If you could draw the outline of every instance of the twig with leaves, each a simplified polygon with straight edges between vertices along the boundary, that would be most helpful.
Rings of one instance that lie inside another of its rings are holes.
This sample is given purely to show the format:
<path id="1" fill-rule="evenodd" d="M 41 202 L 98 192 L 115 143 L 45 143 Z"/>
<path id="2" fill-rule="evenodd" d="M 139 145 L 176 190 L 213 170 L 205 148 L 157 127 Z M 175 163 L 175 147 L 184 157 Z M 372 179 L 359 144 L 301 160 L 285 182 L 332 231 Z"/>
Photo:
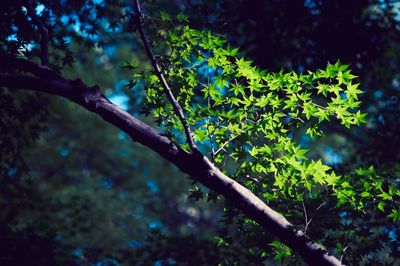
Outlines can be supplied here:
<path id="1" fill-rule="evenodd" d="M 130 27 L 137 30 L 144 45 L 147 54 L 151 62 L 157 76 L 160 81 L 166 95 L 172 104 L 175 112 L 182 124 L 184 129 L 187 141 L 192 151 L 198 151 L 197 147 L 194 142 L 192 135 L 192 133 L 183 113 L 183 110 L 174 96 L 166 80 L 158 63 L 155 55 L 152 50 L 147 36 L 144 31 L 143 22 L 143 16 L 140 5 L 139 0 L 133 0 L 135 7 L 136 14 L 133 14 L 134 18 L 130 20 L 134 25 Z"/>

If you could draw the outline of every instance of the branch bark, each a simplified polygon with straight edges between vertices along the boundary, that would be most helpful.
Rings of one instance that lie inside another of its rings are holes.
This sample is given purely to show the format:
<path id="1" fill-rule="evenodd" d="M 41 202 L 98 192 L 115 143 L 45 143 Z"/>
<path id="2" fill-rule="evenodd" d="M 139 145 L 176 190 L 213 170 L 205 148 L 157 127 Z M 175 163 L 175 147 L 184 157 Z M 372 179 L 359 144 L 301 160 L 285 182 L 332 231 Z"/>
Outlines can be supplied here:
<path id="1" fill-rule="evenodd" d="M 311 241 L 307 235 L 285 219 L 282 215 L 273 210 L 249 190 L 224 174 L 199 152 L 188 153 L 175 144 L 168 138 L 156 130 L 110 102 L 102 95 L 99 86 L 89 87 L 80 80 L 68 80 L 61 77 L 47 77 L 42 74 L 38 77 L 9 73 L 0 73 L 0 86 L 12 89 L 25 89 L 52 94 L 64 97 L 80 105 L 90 111 L 100 116 L 106 121 L 117 127 L 129 135 L 133 140 L 142 144 L 153 150 L 176 166 L 183 172 L 193 177 L 207 187 L 222 195 L 236 207 L 260 225 L 266 231 L 274 235 L 283 243 L 295 251 L 310 265 L 342 265 L 341 262 L 316 243 Z M 24 68 L 20 64 L 18 69 Z M 33 71 L 25 70 L 32 73 Z"/>

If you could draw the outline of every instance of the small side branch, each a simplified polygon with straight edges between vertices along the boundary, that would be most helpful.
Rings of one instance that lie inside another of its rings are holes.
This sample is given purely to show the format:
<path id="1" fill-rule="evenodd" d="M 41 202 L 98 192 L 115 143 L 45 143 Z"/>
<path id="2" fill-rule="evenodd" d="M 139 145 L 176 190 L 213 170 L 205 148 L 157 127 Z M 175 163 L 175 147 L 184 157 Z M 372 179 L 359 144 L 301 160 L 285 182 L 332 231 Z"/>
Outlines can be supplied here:
<path id="1" fill-rule="evenodd" d="M 134 14 L 133 21 L 143 43 L 148 57 L 150 58 L 151 62 L 157 76 L 160 81 L 166 95 L 170 102 L 172 103 L 175 113 L 178 117 L 184 128 L 185 133 L 187 141 L 192 151 L 197 151 L 197 147 L 194 142 L 190 128 L 184 116 L 183 111 L 181 107 L 176 99 L 173 94 L 165 78 L 154 54 L 152 50 L 147 36 L 144 31 L 143 24 L 143 16 L 139 2 L 139 0 L 133 0 L 137 14 Z"/>
<path id="2" fill-rule="evenodd" d="M 310 219 L 308 219 L 307 210 L 304 202 L 302 199 L 302 205 L 304 214 L 305 224 L 304 233 L 308 233 L 307 232 L 308 227 L 312 220 L 312 218 Z"/>
<path id="3" fill-rule="evenodd" d="M 48 30 L 47 28 L 42 21 L 38 18 L 34 9 L 32 5 L 32 1 L 30 0 L 22 0 L 22 5 L 27 9 L 27 13 L 39 30 L 41 35 L 40 45 L 41 49 L 41 64 L 45 66 L 49 66 L 48 45 Z"/>
<path id="4" fill-rule="evenodd" d="M 224 143 L 223 144 L 223 145 L 216 150 L 214 154 L 215 155 L 216 155 L 223 150 L 224 150 L 225 146 L 229 144 L 232 141 L 241 135 L 242 134 L 237 134 L 239 135 L 236 135 L 232 137 Z"/>

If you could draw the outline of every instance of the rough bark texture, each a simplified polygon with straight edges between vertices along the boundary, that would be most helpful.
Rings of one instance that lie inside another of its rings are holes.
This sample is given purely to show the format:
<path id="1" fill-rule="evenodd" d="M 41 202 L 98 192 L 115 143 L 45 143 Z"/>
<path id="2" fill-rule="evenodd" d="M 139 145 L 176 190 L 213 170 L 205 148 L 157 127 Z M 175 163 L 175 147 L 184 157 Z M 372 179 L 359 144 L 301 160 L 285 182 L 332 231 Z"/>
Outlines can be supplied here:
<path id="1" fill-rule="evenodd" d="M 224 174 L 209 161 L 206 157 L 196 150 L 192 153 L 188 153 L 177 146 L 168 138 L 156 130 L 110 102 L 102 95 L 99 86 L 88 87 L 80 80 L 66 80 L 48 68 L 23 60 L 12 59 L 7 66 L 12 66 L 13 73 L 17 70 L 36 75 L 32 76 L 10 73 L 0 73 L 0 86 L 15 89 L 26 89 L 43 92 L 67 98 L 101 117 L 126 133 L 135 141 L 147 146 L 175 165 L 183 172 L 193 177 L 207 187 L 221 194 L 237 208 L 259 224 L 268 232 L 274 235 L 281 241 L 296 252 L 310 265 L 342 265 L 340 261 L 330 254 L 326 250 L 310 240 L 301 230 L 297 229 L 281 215 L 273 210 L 246 188 Z"/>

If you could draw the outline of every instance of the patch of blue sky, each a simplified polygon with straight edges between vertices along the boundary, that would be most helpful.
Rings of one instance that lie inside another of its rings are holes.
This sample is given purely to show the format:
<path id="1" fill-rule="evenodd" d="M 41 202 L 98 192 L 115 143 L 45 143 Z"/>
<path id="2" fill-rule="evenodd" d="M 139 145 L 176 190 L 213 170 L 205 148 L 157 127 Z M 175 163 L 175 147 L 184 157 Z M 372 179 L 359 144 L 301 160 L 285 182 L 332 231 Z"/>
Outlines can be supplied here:
<path id="1" fill-rule="evenodd" d="M 73 41 L 72 40 L 71 36 L 63 36 L 62 38 L 65 43 L 65 44 L 69 44 Z"/>
<path id="2" fill-rule="evenodd" d="M 126 133 L 122 132 L 119 132 L 118 134 L 118 138 L 119 140 L 123 140 L 126 139 Z"/>
<path id="3" fill-rule="evenodd" d="M 125 158 L 128 157 L 129 153 L 127 150 L 123 150 L 119 152 L 120 156 L 125 157 Z"/>
<path id="4" fill-rule="evenodd" d="M 212 144 L 214 148 L 214 151 L 217 147 L 217 145 L 216 144 L 211 142 L 210 139 L 204 139 L 202 143 L 200 143 L 202 144 L 196 143 L 199 144 L 198 147 L 201 153 L 202 152 L 204 154 L 208 153 L 210 151 L 211 147 Z"/>
<path id="5" fill-rule="evenodd" d="M 219 17 L 217 12 L 215 13 L 213 13 L 207 17 L 209 23 L 215 23 L 217 21 L 218 17 Z"/>
<path id="6" fill-rule="evenodd" d="M 27 12 L 27 9 L 23 6 L 22 5 L 21 10 L 26 16 Z M 31 21 L 31 18 L 29 17 L 26 19 L 29 21 Z"/>
<path id="7" fill-rule="evenodd" d="M 142 176 L 144 177 L 148 177 L 150 172 L 148 167 L 143 167 Z"/>
<path id="8" fill-rule="evenodd" d="M 129 97 L 122 93 L 117 93 L 119 94 L 114 94 L 112 95 L 108 98 L 111 102 L 119 107 L 124 110 L 127 111 L 129 106 L 128 104 L 129 102 Z"/>
<path id="9" fill-rule="evenodd" d="M 118 199 L 123 200 L 121 201 L 129 200 L 131 197 L 131 193 L 130 191 L 122 190 L 118 192 Z"/>
<path id="10" fill-rule="evenodd" d="M 148 228 L 154 230 L 162 229 L 163 227 L 162 223 L 159 221 L 152 221 L 148 223 Z"/>
<path id="11" fill-rule="evenodd" d="M 385 122 L 385 120 L 382 114 L 379 114 L 378 119 L 378 121 L 382 124 L 386 123 Z"/>
<path id="12" fill-rule="evenodd" d="M 41 16 L 45 8 L 45 5 L 41 4 L 40 4 L 36 6 L 35 11 L 38 16 Z"/>
<path id="13" fill-rule="evenodd" d="M 102 260 L 94 263 L 91 263 L 90 266 L 116 266 L 121 265 L 114 259 L 110 258 L 106 258 Z"/>
<path id="14" fill-rule="evenodd" d="M 340 95 L 341 99 L 346 100 L 348 99 L 347 94 L 345 92 L 341 92 Z"/>
<path id="15" fill-rule="evenodd" d="M 391 243 L 398 241 L 398 237 L 396 228 L 389 228 L 391 229 L 387 229 L 388 239 L 389 237 L 389 242 L 393 242 Z"/>
<path id="16" fill-rule="evenodd" d="M 138 168 L 139 165 L 139 161 L 137 160 L 132 160 L 130 164 L 132 168 Z"/>
<path id="17" fill-rule="evenodd" d="M 57 234 L 54 238 L 55 241 L 60 242 L 64 240 L 64 237 L 61 235 Z"/>
<path id="18" fill-rule="evenodd" d="M 9 42 L 12 41 L 17 41 L 18 40 L 17 35 L 18 34 L 12 34 L 8 36 L 7 36 L 6 40 Z"/>
<path id="19" fill-rule="evenodd" d="M 132 211 L 131 211 L 127 214 L 132 217 L 133 217 L 138 220 L 143 221 L 144 219 L 143 210 L 134 210 Z"/>
<path id="20" fill-rule="evenodd" d="M 154 266 L 158 266 L 173 265 L 177 265 L 176 259 L 175 261 L 173 258 L 169 258 L 165 260 L 160 260 L 154 261 L 156 262 L 152 265 Z"/>
<path id="21" fill-rule="evenodd" d="M 60 19 L 61 23 L 65 25 L 68 23 L 69 23 L 69 16 L 63 15 L 62 15 Z"/>
<path id="22" fill-rule="evenodd" d="M 97 18 L 97 9 L 93 8 L 91 8 L 89 12 L 88 17 L 90 20 L 96 20 Z"/>
<path id="23" fill-rule="evenodd" d="M 300 139 L 299 144 L 302 149 L 308 149 L 310 147 L 312 140 L 312 139 L 309 135 L 305 134 L 303 135 L 302 135 Z"/>
<path id="24" fill-rule="evenodd" d="M 296 73 L 303 73 L 305 70 L 304 66 L 300 65 L 298 66 L 296 71 L 298 72 Z"/>
<path id="25" fill-rule="evenodd" d="M 211 67 L 207 65 L 209 64 L 203 63 L 197 68 L 197 72 L 203 77 L 201 78 L 210 78 L 214 76 L 215 72 L 215 70 Z"/>
<path id="26" fill-rule="evenodd" d="M 378 99 L 379 99 L 383 96 L 383 92 L 381 90 L 378 90 L 374 91 L 374 97 Z"/>
<path id="27" fill-rule="evenodd" d="M 133 240 L 128 240 L 128 246 L 134 249 L 138 249 L 142 247 L 143 245 L 141 241 L 132 239 Z"/>
<path id="28" fill-rule="evenodd" d="M 82 257 L 84 256 L 84 252 L 82 248 L 78 247 L 79 248 L 75 248 L 73 251 L 73 255 L 76 257 Z"/>
<path id="29" fill-rule="evenodd" d="M 130 91 L 131 93 L 130 102 L 133 106 L 131 107 L 135 107 L 140 106 L 143 102 L 145 96 L 144 81 L 137 81 L 136 84 L 131 87 Z M 124 84 L 125 87 L 128 83 L 127 80 Z"/>
<path id="30" fill-rule="evenodd" d="M 212 123 L 212 121 L 216 122 L 218 119 L 219 118 L 211 117 L 205 117 L 198 121 L 196 121 L 196 125 L 201 126 L 199 127 L 204 126 L 209 123 Z M 202 108 L 199 104 L 197 104 L 193 106 L 195 107 L 193 108 L 197 109 Z"/>
<path id="31" fill-rule="evenodd" d="M 31 51 L 36 47 L 38 46 L 34 43 L 29 43 L 25 45 L 25 47 L 27 51 Z"/>
<path id="32" fill-rule="evenodd" d="M 123 31 L 123 27 L 121 23 L 118 23 L 112 24 L 108 21 L 107 20 L 103 20 L 102 26 L 106 32 L 111 33 L 121 32 Z"/>
<path id="33" fill-rule="evenodd" d="M 324 160 L 326 164 L 331 165 L 337 165 L 342 163 L 343 161 L 343 159 L 341 155 L 335 151 L 332 147 L 328 146 L 324 148 Z"/>
<path id="34" fill-rule="evenodd" d="M 104 5 L 105 7 L 105 3 L 106 4 L 104 0 L 92 0 L 95 5 L 98 5 L 103 7 Z"/>
<path id="35" fill-rule="evenodd" d="M 323 3 L 323 1 L 321 0 L 305 0 L 304 3 L 304 7 L 308 8 L 309 9 L 311 14 L 316 15 L 318 15 L 320 13 L 320 9 L 317 7 Z"/>
<path id="36" fill-rule="evenodd" d="M 17 168 L 11 167 L 12 168 L 8 168 L 7 172 L 8 176 L 12 176 L 11 177 L 16 175 L 17 171 Z"/>
<path id="37" fill-rule="evenodd" d="M 103 48 L 104 50 L 104 52 L 107 56 L 112 57 L 116 54 L 117 48 L 117 46 L 115 45 L 108 45 Z M 126 82 L 127 81 L 123 80 L 125 82 L 124 84 L 125 86 Z"/>
<path id="38" fill-rule="evenodd" d="M 184 61 L 183 63 L 185 64 L 184 67 L 185 68 L 190 68 L 197 67 L 203 64 L 205 64 L 205 61 L 204 60 L 202 61 L 197 60 L 197 57 L 195 56 L 191 56 L 190 58 L 190 62 L 189 62 L 185 60 Z"/>
<path id="39" fill-rule="evenodd" d="M 304 6 L 307 8 L 311 9 L 316 8 L 317 5 L 316 4 L 314 0 L 305 0 L 304 2 Z"/>
<path id="40" fill-rule="evenodd" d="M 60 156 L 65 157 L 67 157 L 69 154 L 69 150 L 66 148 L 64 147 L 60 149 L 59 152 Z"/>
<path id="41" fill-rule="evenodd" d="M 100 180 L 100 183 L 103 188 L 107 189 L 111 189 L 113 188 L 113 184 L 111 179 L 107 178 L 104 178 Z"/>
<path id="42" fill-rule="evenodd" d="M 134 86 L 131 87 L 131 91 L 134 93 L 140 92 L 141 93 L 143 92 L 141 91 L 145 88 L 144 87 L 145 82 L 143 80 L 139 80 L 141 81 L 136 82 Z"/>
<path id="43" fill-rule="evenodd" d="M 253 147 L 250 145 L 246 143 L 242 145 L 242 147 L 246 153 L 249 153 L 252 149 Z M 251 160 L 251 157 L 249 156 L 249 157 L 245 159 L 247 159 Z"/>
<path id="44" fill-rule="evenodd" d="M 18 40 L 17 35 L 18 34 L 14 33 L 12 34 L 11 34 L 8 36 L 6 38 L 7 41 L 16 41 Z M 11 29 L 13 32 L 17 32 L 18 31 L 18 27 L 14 25 L 13 26 L 12 24 Z"/>
<path id="45" fill-rule="evenodd" d="M 146 183 L 147 186 L 149 190 L 153 193 L 157 193 L 159 191 L 159 187 L 157 185 L 153 180 L 148 180 Z"/>
<path id="46" fill-rule="evenodd" d="M 115 85 L 115 90 L 119 92 L 120 92 L 123 87 L 127 85 L 126 84 L 129 82 L 127 80 L 123 79 L 119 80 Z"/>
<path id="47" fill-rule="evenodd" d="M 94 41 L 99 41 L 100 37 L 96 34 L 90 33 L 88 31 L 92 30 L 93 26 L 88 24 L 82 25 L 79 20 L 78 16 L 76 14 L 72 14 L 68 16 L 62 16 L 60 20 L 64 25 L 69 27 L 79 35 L 84 38 Z M 95 14 L 92 14 L 88 16 L 95 16 Z"/>

